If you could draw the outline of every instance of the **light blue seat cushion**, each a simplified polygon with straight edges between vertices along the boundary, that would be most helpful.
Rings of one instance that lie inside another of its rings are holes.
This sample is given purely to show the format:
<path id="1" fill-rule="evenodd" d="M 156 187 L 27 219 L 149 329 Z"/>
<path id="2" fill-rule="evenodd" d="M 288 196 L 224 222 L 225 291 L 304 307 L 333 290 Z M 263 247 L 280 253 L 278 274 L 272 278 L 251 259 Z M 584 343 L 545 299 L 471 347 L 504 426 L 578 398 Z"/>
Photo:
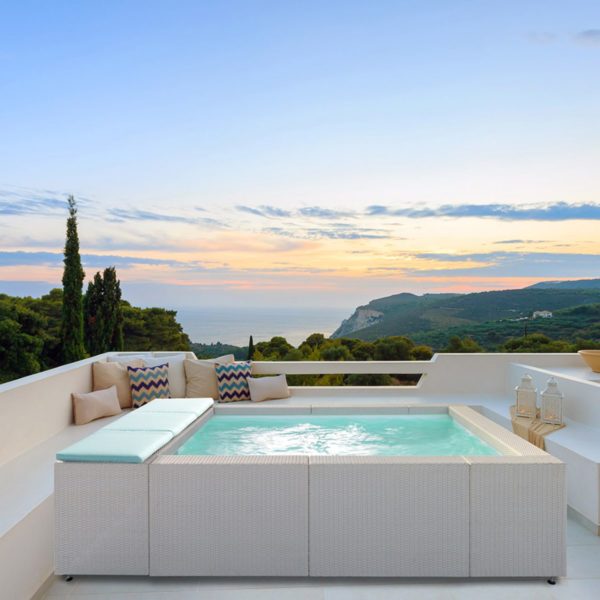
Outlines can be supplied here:
<path id="1" fill-rule="evenodd" d="M 214 401 L 212 398 L 167 398 L 163 399 L 156 399 L 135 410 L 138 413 L 142 412 L 146 413 L 151 412 L 189 412 L 193 413 L 198 417 L 214 405 Z"/>
<path id="2" fill-rule="evenodd" d="M 112 422 L 102 429 L 107 430 L 144 431 L 170 431 L 174 436 L 178 434 L 195 420 L 199 417 L 193 412 L 145 412 L 139 409 L 133 411 L 122 417 Z"/>
<path id="3" fill-rule="evenodd" d="M 90 462 L 142 463 L 175 436 L 169 431 L 131 431 L 111 430 L 104 428 L 57 453 L 57 459 L 63 461 Z"/>

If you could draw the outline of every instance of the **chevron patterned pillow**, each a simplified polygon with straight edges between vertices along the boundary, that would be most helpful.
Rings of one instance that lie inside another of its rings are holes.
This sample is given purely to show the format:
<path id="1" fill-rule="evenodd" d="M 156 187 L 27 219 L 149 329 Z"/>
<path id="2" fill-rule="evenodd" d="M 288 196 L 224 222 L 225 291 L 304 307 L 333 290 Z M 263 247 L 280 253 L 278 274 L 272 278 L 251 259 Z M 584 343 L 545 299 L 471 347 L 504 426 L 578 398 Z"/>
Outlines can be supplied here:
<path id="1" fill-rule="evenodd" d="M 251 374 L 251 361 L 243 361 L 229 364 L 221 364 L 217 363 L 215 366 L 220 402 L 230 402 L 246 400 L 250 400 L 250 393 L 247 379 Z"/>
<path id="2" fill-rule="evenodd" d="M 170 398 L 168 374 L 168 364 L 152 367 L 139 367 L 139 368 L 128 366 L 127 368 L 129 376 L 133 408 L 137 408 L 157 398 Z"/>

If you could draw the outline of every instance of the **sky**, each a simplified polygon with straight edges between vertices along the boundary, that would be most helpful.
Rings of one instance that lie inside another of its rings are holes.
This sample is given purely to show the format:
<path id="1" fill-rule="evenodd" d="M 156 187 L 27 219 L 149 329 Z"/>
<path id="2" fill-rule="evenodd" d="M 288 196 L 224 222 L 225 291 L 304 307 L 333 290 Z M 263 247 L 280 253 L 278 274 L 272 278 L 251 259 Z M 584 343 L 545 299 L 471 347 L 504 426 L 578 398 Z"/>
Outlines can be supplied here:
<path id="1" fill-rule="evenodd" d="M 87 277 L 107 266 L 116 265 L 127 299 L 142 306 L 193 307 L 352 307 L 392 293 L 462 292 L 521 287 L 540 281 L 600 277 L 600 3 L 595 0 L 446 1 L 430 0 L 294 2 L 268 1 L 12 1 L 0 0 L 0 292 L 39 295 L 60 284 L 67 194 L 78 199 L 81 250 Z"/>

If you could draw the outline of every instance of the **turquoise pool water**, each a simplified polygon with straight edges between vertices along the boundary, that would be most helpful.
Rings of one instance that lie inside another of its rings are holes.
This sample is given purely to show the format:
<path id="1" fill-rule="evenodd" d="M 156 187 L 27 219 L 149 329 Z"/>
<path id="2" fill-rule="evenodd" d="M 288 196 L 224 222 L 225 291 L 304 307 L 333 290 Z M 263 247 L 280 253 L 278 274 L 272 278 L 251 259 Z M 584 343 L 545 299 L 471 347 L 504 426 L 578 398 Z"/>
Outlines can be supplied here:
<path id="1" fill-rule="evenodd" d="M 421 456 L 498 455 L 496 450 L 447 415 L 352 415 L 234 416 L 215 415 L 180 447 L 177 454 L 184 455 L 339 455 Z"/>

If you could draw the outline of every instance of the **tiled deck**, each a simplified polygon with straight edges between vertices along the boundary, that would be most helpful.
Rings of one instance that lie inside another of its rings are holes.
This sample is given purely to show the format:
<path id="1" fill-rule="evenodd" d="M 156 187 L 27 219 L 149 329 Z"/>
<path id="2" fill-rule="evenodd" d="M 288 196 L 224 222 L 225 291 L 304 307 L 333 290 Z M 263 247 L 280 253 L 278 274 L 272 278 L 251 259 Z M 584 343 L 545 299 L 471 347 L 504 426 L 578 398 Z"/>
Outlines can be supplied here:
<path id="1" fill-rule="evenodd" d="M 191 578 L 99 577 L 77 577 L 69 583 L 57 578 L 46 595 L 46 599 L 93 600 L 107 599 L 116 600 L 372 600 L 489 600 L 550 600 L 554 599 L 575 600 L 598 600 L 600 596 L 600 537 L 594 536 L 576 522 L 568 520 L 568 576 L 552 587 L 544 581 L 478 581 L 472 580 L 426 581 L 383 579 L 372 580 L 352 579 L 315 579 L 215 578 L 211 579 Z"/>

